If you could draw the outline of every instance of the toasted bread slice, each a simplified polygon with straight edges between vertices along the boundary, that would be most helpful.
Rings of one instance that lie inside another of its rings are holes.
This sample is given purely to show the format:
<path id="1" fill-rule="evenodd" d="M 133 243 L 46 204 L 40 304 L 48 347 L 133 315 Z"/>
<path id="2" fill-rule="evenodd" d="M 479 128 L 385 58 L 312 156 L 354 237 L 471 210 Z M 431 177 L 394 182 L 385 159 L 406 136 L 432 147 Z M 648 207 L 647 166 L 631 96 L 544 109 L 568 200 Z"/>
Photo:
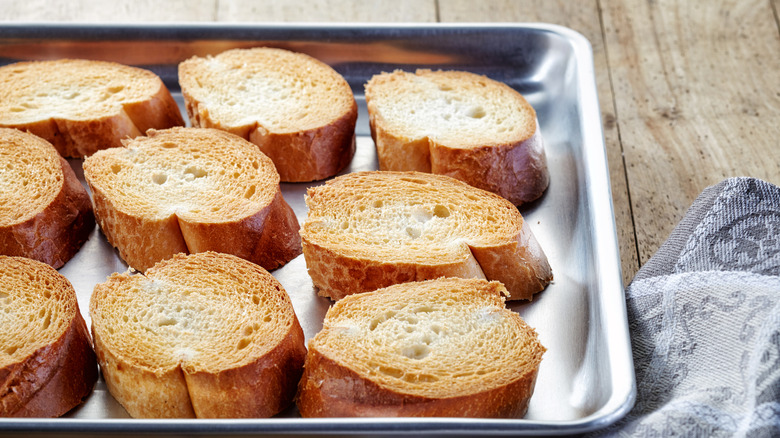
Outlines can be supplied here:
<path id="1" fill-rule="evenodd" d="M 349 84 L 331 67 L 305 54 L 270 48 L 231 49 L 216 56 L 194 57 L 179 64 L 179 79 L 188 114 L 193 126 L 216 128 L 228 131 L 253 142 L 272 159 L 283 182 L 297 182 L 319 180 L 335 175 L 351 161 L 355 148 L 354 130 L 357 116 L 357 105 Z"/>
<path id="2" fill-rule="evenodd" d="M 60 157 L 52 145 L 39 137 L 10 128 L 0 128 L 0 254 L 27 257 L 46 263 L 55 268 L 61 267 L 77 253 L 94 228 L 95 222 L 90 198 L 67 161 Z"/>
<path id="3" fill-rule="evenodd" d="M 282 196 L 278 176 L 271 161 L 252 144 L 232 134 L 214 129 L 196 128 L 173 128 L 160 131 L 150 130 L 147 135 L 127 141 L 124 147 L 100 151 L 86 159 L 83 166 L 85 177 L 92 191 L 96 217 L 109 242 L 118 249 L 121 257 L 132 267 L 143 272 L 159 261 L 180 253 L 195 253 L 209 250 L 237 255 L 271 270 L 286 263 L 301 253 L 297 218 Z"/>
<path id="4" fill-rule="evenodd" d="M 100 149 L 121 146 L 121 139 L 137 136 L 152 128 L 161 129 L 184 124 L 179 108 L 161 79 L 151 71 L 110 62 L 88 60 L 65 59 L 52 61 L 22 62 L 0 67 L 0 126 L 26 130 L 51 142 L 63 157 L 85 157 Z"/>
<path id="5" fill-rule="evenodd" d="M 435 280 L 401 284 L 344 298 L 328 310 L 322 330 L 311 340 L 297 399 L 299 410 L 303 417 L 366 416 L 523 417 L 532 396 L 539 367 L 545 349 L 538 340 L 537 335 L 517 314 L 506 308 L 502 294 L 506 292 L 501 283 L 475 279 L 444 278 Z"/>
<path id="6" fill-rule="evenodd" d="M 50 266 L 41 262 L 21 257 L 0 256 L 0 417 L 58 417 L 76 407 L 91 393 L 98 374 L 96 358 L 85 322 L 79 310 L 76 293 L 69 281 Z"/>
<path id="7" fill-rule="evenodd" d="M 338 177 L 321 186 L 309 189 L 306 200 L 309 209 L 308 217 L 301 230 L 303 251 L 309 273 L 319 294 L 337 300 L 349 294 L 368 291 L 398 283 L 446 277 L 480 278 L 502 281 L 509 292 L 509 299 L 531 299 L 534 293 L 542 291 L 552 279 L 552 273 L 545 255 L 517 208 L 504 198 L 446 176 L 414 172 L 388 172 L 376 171 L 353 173 Z"/>
<path id="8" fill-rule="evenodd" d="M 114 274 L 104 283 L 96 285 L 90 304 L 95 350 L 109 390 L 133 417 L 162 418 L 192 418 L 270 417 L 291 404 L 300 377 L 305 356 L 304 336 L 288 295 L 274 277 L 258 266 L 234 256 L 210 252 L 189 255 L 180 254 L 149 269 L 145 275 Z"/>
<path id="9" fill-rule="evenodd" d="M 458 71 L 432 71 L 423 69 L 412 73 L 401 71 L 376 75 L 364 86 L 371 130 L 376 146 L 380 170 L 431 172 L 450 176 L 504 197 L 517 206 L 538 199 L 549 185 L 549 175 L 543 141 L 539 129 L 535 111 L 522 95 L 507 85 L 473 73 Z"/>

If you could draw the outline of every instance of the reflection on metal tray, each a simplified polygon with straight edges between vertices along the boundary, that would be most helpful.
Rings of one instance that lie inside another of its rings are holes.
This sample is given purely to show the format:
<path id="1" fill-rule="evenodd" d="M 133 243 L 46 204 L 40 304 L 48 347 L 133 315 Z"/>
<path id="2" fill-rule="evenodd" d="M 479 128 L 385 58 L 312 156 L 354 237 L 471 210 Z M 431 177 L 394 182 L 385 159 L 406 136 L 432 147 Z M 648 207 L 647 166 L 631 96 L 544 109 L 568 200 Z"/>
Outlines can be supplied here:
<path id="1" fill-rule="evenodd" d="M 397 69 L 461 69 L 483 74 L 506 83 L 523 93 L 536 110 L 547 150 L 551 181 L 545 196 L 520 210 L 548 255 L 556 281 L 530 303 L 510 303 L 537 331 L 547 349 L 526 418 L 501 420 L 435 418 L 413 419 L 301 419 L 293 408 L 273 419 L 221 420 L 132 420 L 113 399 L 101 379 L 85 404 L 61 419 L 0 419 L 0 431 L 122 432 L 299 433 L 392 433 L 567 434 L 602 428 L 622 417 L 633 404 L 635 388 L 605 150 L 603 142 L 590 45 L 581 35 L 560 26 L 529 24 L 505 25 L 239 25 L 209 24 L 120 26 L 0 24 L 0 64 L 33 59 L 78 58 L 103 59 L 148 68 L 161 76 L 182 106 L 181 94 L 177 82 L 177 63 L 194 55 L 215 54 L 233 47 L 274 46 L 307 53 L 335 67 L 349 82 L 359 103 L 356 156 L 346 172 L 377 169 L 362 87 L 372 74 Z M 92 287 L 110 274 L 127 268 L 97 229 L 82 250 L 60 271 L 74 283 L 85 320 Z M 302 255 L 274 273 L 290 295 L 308 340 L 318 331 L 330 301 L 315 295 Z M 302 222 L 306 214 L 303 196 L 309 184 L 282 184 L 283 194 Z M 82 180 L 80 161 L 70 160 Z"/>

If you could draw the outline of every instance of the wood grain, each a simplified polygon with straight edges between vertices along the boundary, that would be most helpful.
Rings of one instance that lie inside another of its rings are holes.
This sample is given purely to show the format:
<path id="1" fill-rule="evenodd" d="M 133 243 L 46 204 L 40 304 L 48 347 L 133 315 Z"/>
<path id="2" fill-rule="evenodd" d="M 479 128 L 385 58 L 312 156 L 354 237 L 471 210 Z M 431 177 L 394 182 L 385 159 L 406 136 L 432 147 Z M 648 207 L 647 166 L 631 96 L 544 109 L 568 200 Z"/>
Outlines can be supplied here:
<path id="1" fill-rule="evenodd" d="M 478 2 L 466 0 L 439 0 L 439 15 L 442 22 L 544 22 L 562 25 L 578 31 L 590 41 L 593 49 L 594 63 L 605 142 L 609 164 L 609 169 L 624 283 L 628 284 L 638 269 L 638 256 L 621 145 L 615 113 L 614 100 L 611 86 L 609 68 L 603 40 L 597 1 L 533 0 L 514 1 L 510 0 L 485 0 Z"/>
<path id="2" fill-rule="evenodd" d="M 617 121 L 627 165 L 628 182 L 641 262 L 646 261 L 664 241 L 695 198 L 704 188 L 730 176 L 754 176 L 776 184 L 780 183 L 780 154 L 778 150 L 780 127 L 780 42 L 776 20 L 769 2 L 737 0 L 713 2 L 703 1 L 690 2 L 630 0 L 602 0 L 603 21 L 616 107 Z"/>
<path id="3" fill-rule="evenodd" d="M 215 17 L 216 5 L 216 0 L 173 0 L 169 1 L 151 0 L 71 0 L 63 1 L 41 0 L 0 0 L 0 7 L 2 11 L 0 21 L 57 22 L 82 22 L 119 23 L 144 22 L 201 21 L 213 21 Z"/>
<path id="4" fill-rule="evenodd" d="M 333 0 L 293 0 L 289 1 L 269 0 L 219 0 L 216 20 L 221 21 L 233 21 L 240 22 L 253 21 L 280 22 L 278 21 L 313 22 L 430 22 L 436 21 L 436 7 L 435 0 L 396 0 L 392 1 L 380 0 L 353 1 Z"/>

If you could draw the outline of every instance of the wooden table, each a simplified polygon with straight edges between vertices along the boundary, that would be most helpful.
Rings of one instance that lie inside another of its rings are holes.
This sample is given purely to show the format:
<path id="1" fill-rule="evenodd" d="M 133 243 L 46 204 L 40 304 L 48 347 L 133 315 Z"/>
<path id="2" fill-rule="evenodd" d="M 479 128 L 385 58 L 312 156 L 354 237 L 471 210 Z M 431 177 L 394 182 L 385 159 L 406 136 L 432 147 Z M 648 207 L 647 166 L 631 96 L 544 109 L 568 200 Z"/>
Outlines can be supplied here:
<path id="1" fill-rule="evenodd" d="M 608 157 L 624 279 L 626 284 L 664 241 L 698 194 L 706 187 L 732 176 L 753 176 L 780 186 L 780 0 L 514 0 L 371 0 L 350 2 L 345 0 L 70 0 L 53 2 L 49 0 L 0 0 L 1 21 L 145 22 L 217 21 L 222 22 L 334 22 L 547 22 L 569 27 L 585 35 L 593 45 L 596 76 Z"/>

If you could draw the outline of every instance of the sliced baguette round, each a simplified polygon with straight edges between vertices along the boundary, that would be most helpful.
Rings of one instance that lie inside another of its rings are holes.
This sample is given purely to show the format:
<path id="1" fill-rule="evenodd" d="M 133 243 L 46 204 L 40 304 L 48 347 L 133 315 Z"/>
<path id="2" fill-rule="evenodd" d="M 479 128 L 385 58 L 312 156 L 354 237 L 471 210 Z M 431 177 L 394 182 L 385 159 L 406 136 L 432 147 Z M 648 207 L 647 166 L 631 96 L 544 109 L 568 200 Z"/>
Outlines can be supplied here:
<path id="1" fill-rule="evenodd" d="M 61 155 L 67 157 L 85 157 L 100 149 L 121 146 L 121 139 L 138 136 L 150 128 L 161 129 L 184 124 L 179 108 L 161 79 L 151 71 L 110 62 L 72 59 L 49 61 L 21 62 L 0 67 L 0 126 L 26 130 L 51 142 Z"/>
<path id="2" fill-rule="evenodd" d="M 328 309 L 322 330 L 311 340 L 297 399 L 299 410 L 304 417 L 377 416 L 509 417 L 516 418 L 524 416 L 533 392 L 540 362 L 545 349 L 538 340 L 536 332 L 525 323 L 520 316 L 506 308 L 502 294 L 507 293 L 500 283 L 476 279 L 442 278 L 421 282 L 406 283 L 347 297 Z"/>
<path id="3" fill-rule="evenodd" d="M 96 217 L 109 242 L 118 249 L 122 258 L 134 269 L 144 271 L 159 261 L 180 253 L 195 253 L 209 250 L 237 255 L 271 270 L 286 263 L 301 253 L 297 217 L 282 196 L 277 173 L 272 162 L 251 143 L 230 133 L 214 129 L 177 127 L 162 131 L 150 130 L 147 135 L 126 141 L 124 147 L 99 151 L 85 160 L 83 167 L 86 180 L 92 191 Z"/>
<path id="4" fill-rule="evenodd" d="M 371 78 L 365 86 L 365 94 L 371 130 L 376 146 L 380 170 L 430 172 L 451 176 L 479 188 L 499 194 L 517 206 L 540 198 L 550 182 L 543 142 L 534 110 L 521 94 L 505 84 L 474 73 L 459 71 L 434 71 L 422 69 L 412 73 L 399 70 L 389 73 L 382 73 Z"/>
<path id="5" fill-rule="evenodd" d="M 91 392 L 98 375 L 97 364 L 86 325 L 79 310 L 76 293 L 69 281 L 50 266 L 41 262 L 21 257 L 0 256 L 0 417 L 59 417 L 80 404 Z"/>
<path id="6" fill-rule="evenodd" d="M 95 348 L 104 378 L 111 393 L 133 417 L 158 418 L 211 418 L 268 417 L 276 414 L 292 403 L 306 353 L 303 333 L 288 296 L 278 281 L 261 267 L 234 256 L 210 252 L 189 255 L 179 254 L 154 266 L 143 275 L 114 274 L 104 283 L 96 285 L 89 304 Z"/>
<path id="7" fill-rule="evenodd" d="M 28 257 L 48 264 L 55 268 L 61 267 L 77 253 L 94 228 L 95 222 L 91 202 L 86 189 L 82 186 L 68 162 L 61 157 L 50 143 L 34 135 L 9 128 L 0 128 L 0 255 Z"/>
<path id="8" fill-rule="evenodd" d="M 331 67 L 307 55 L 279 49 L 261 47 L 250 49 L 233 49 L 214 56 L 190 58 L 179 65 L 179 79 L 188 114 L 193 126 L 216 128 L 228 131 L 253 142 L 272 159 L 283 182 L 297 182 L 319 180 L 335 175 L 351 161 L 355 148 L 355 127 L 357 115 L 357 105 L 349 84 Z"/>
<path id="9" fill-rule="evenodd" d="M 350 294 L 368 291 L 398 283 L 446 277 L 485 278 L 502 282 L 509 292 L 509 299 L 530 299 L 552 280 L 552 273 L 546 257 L 532 232 L 515 206 L 502 197 L 446 176 L 415 172 L 395 172 L 375 171 L 353 173 L 337 177 L 323 185 L 309 189 L 306 198 L 308 216 L 300 231 L 305 259 L 310 276 L 320 295 L 336 300 Z"/>

